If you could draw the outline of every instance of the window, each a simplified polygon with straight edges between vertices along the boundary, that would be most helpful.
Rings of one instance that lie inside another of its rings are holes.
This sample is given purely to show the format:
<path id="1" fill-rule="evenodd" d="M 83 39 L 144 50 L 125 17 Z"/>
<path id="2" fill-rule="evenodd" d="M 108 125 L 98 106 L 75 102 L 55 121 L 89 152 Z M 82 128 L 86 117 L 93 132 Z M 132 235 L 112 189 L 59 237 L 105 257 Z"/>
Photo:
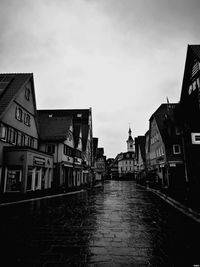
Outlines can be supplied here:
<path id="1" fill-rule="evenodd" d="M 16 106 L 16 111 L 15 115 L 17 120 L 22 121 L 22 115 L 23 113 L 21 108 L 17 107 Z"/>
<path id="2" fill-rule="evenodd" d="M 7 133 L 7 129 L 2 123 L 0 126 L 0 138 L 2 141 L 6 141 Z"/>
<path id="3" fill-rule="evenodd" d="M 180 129 L 177 127 L 175 127 L 175 131 L 176 135 L 180 135 L 181 133 Z"/>
<path id="4" fill-rule="evenodd" d="M 26 100 L 30 101 L 28 100 L 30 100 L 30 89 L 29 88 L 25 88 L 25 96 Z"/>
<path id="5" fill-rule="evenodd" d="M 10 128 L 8 130 L 8 142 L 12 144 L 16 144 L 17 136 L 17 134 L 14 129 Z"/>
<path id="6" fill-rule="evenodd" d="M 30 147 L 33 148 L 34 148 L 34 138 L 31 138 L 30 136 Z"/>
<path id="7" fill-rule="evenodd" d="M 14 191 L 20 191 L 21 189 L 21 178 L 22 174 L 21 170 L 8 170 L 7 172 L 6 189 L 7 192 Z"/>
<path id="8" fill-rule="evenodd" d="M 29 146 L 29 138 L 26 134 L 25 137 L 25 146 Z"/>
<path id="9" fill-rule="evenodd" d="M 24 123 L 25 125 L 30 126 L 30 115 L 26 113 L 24 115 Z"/>
<path id="10" fill-rule="evenodd" d="M 19 132 L 17 132 L 17 139 L 16 144 L 19 146 L 21 146 L 21 133 Z"/>
<path id="11" fill-rule="evenodd" d="M 34 173 L 34 168 L 33 170 L 30 166 L 28 169 L 27 181 L 27 185 L 26 189 L 28 190 L 32 190 L 32 185 Z"/>
<path id="12" fill-rule="evenodd" d="M 23 133 L 21 136 L 21 146 L 25 146 L 25 135 Z"/>
<path id="13" fill-rule="evenodd" d="M 191 83 L 189 87 L 188 92 L 189 95 L 194 91 L 199 88 L 200 88 L 200 81 L 198 77 L 197 79 L 196 79 L 192 81 L 191 82 Z"/>
<path id="14" fill-rule="evenodd" d="M 173 153 L 176 154 L 180 154 L 181 152 L 180 145 L 176 144 L 174 145 L 173 146 Z"/>
<path id="15" fill-rule="evenodd" d="M 52 154 L 55 153 L 55 145 L 53 144 L 46 144 L 45 148 L 45 152 Z"/>
<path id="16" fill-rule="evenodd" d="M 77 114 L 77 118 L 82 118 L 82 114 Z"/>
<path id="17" fill-rule="evenodd" d="M 194 77 L 196 73 L 200 70 L 200 65 L 198 61 L 196 59 L 195 61 L 192 68 L 191 76 Z"/>
<path id="18" fill-rule="evenodd" d="M 69 156 L 73 156 L 73 149 L 70 147 L 66 145 L 64 145 L 63 152 L 65 155 Z"/>

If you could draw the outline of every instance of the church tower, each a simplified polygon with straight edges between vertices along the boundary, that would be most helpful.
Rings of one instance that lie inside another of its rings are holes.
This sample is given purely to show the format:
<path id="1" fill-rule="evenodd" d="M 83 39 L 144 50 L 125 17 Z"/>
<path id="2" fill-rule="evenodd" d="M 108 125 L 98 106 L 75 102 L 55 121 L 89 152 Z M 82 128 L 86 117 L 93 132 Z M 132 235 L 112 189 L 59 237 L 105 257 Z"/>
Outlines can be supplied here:
<path id="1" fill-rule="evenodd" d="M 129 134 L 127 142 L 126 140 L 127 144 L 127 152 L 135 152 L 134 140 L 133 140 L 132 136 L 131 132 L 132 133 L 130 126 L 129 129 L 128 134 Z"/>

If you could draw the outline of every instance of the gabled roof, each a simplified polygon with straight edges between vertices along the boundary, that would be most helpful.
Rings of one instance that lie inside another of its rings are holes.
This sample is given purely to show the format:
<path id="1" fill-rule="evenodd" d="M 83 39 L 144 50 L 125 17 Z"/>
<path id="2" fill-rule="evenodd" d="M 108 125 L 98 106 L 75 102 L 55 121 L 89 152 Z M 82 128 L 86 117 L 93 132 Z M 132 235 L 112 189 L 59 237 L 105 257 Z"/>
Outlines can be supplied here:
<path id="1" fill-rule="evenodd" d="M 55 110 L 47 109 L 40 109 L 39 111 L 38 109 L 38 114 L 42 114 L 47 116 L 46 117 L 50 116 L 53 118 L 57 118 L 57 119 L 61 118 L 65 118 L 69 117 L 72 119 L 73 123 L 73 130 L 74 144 L 75 148 L 78 146 L 80 131 L 82 132 L 82 138 L 83 152 L 86 148 L 87 143 L 89 128 L 89 123 L 90 109 L 53 109 Z"/>
<path id="2" fill-rule="evenodd" d="M 53 118 L 54 117 L 67 117 L 69 116 L 73 118 L 73 122 L 80 123 L 88 124 L 89 121 L 90 109 L 53 109 L 55 110 L 47 109 L 41 109 L 37 111 L 39 112 L 38 113 L 42 112 L 44 114 L 51 114 Z"/>
<path id="3" fill-rule="evenodd" d="M 97 151 L 98 143 L 98 138 L 94 137 L 92 138 L 93 150 L 93 156 L 95 156 Z"/>
<path id="4" fill-rule="evenodd" d="M 104 148 L 97 148 L 96 153 L 97 158 L 105 156 L 104 155 Z"/>
<path id="5" fill-rule="evenodd" d="M 144 162 L 146 157 L 145 154 L 145 149 L 146 137 L 144 136 L 139 136 L 135 138 L 135 144 L 136 156 L 138 159 L 139 150 L 140 148 L 141 154 L 141 155 Z"/>
<path id="6" fill-rule="evenodd" d="M 14 99 L 18 94 L 24 85 L 25 83 L 31 79 L 33 80 L 33 74 L 31 73 L 7 73 L 3 74 L 0 74 L 0 116 L 2 116 Z M 34 103 L 36 109 L 36 103 L 34 98 Z M 35 94 L 34 97 L 35 99 Z"/>
<path id="7" fill-rule="evenodd" d="M 89 129 L 89 125 L 85 124 L 84 124 L 82 126 L 82 141 L 83 147 L 82 148 L 84 152 L 86 149 L 88 137 Z"/>
<path id="8" fill-rule="evenodd" d="M 78 147 L 80 134 L 81 128 L 80 124 L 74 124 L 73 129 L 74 144 L 74 147 L 77 148 Z"/>
<path id="9" fill-rule="evenodd" d="M 145 150 L 145 146 L 146 140 L 145 136 L 138 136 L 138 145 L 140 149 L 142 158 L 143 161 L 147 160 L 146 159 Z"/>
<path id="10" fill-rule="evenodd" d="M 160 133 L 162 138 L 163 142 L 167 142 L 166 133 L 167 125 L 167 121 L 169 121 L 170 120 L 173 124 L 175 120 L 175 109 L 178 104 L 176 103 L 172 103 L 168 104 L 161 104 L 157 110 L 153 113 L 150 119 L 151 122 L 154 118 L 155 119 Z"/>
<path id="11" fill-rule="evenodd" d="M 45 141 L 52 141 L 65 140 L 68 132 L 72 123 L 72 117 L 69 116 L 65 117 L 50 117 L 46 115 L 48 114 L 43 114 L 42 112 L 38 112 L 38 118 L 39 128 L 40 138 Z"/>
<path id="12" fill-rule="evenodd" d="M 196 59 L 200 62 L 200 45 L 188 45 L 187 50 L 186 58 L 185 63 L 185 67 L 184 72 L 182 85 L 181 96 L 180 101 L 182 101 L 187 94 L 189 87 L 188 89 L 188 84 L 190 77 L 190 70 L 192 67 L 195 58 Z"/>

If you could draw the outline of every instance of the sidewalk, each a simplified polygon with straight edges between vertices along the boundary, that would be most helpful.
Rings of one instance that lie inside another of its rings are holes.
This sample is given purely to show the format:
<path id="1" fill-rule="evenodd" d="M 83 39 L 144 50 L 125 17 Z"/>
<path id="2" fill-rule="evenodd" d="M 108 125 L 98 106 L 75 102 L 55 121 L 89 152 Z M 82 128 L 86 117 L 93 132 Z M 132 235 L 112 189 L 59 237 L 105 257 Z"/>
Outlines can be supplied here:
<path id="1" fill-rule="evenodd" d="M 47 198 L 51 198 L 56 197 L 84 192 L 84 191 L 89 190 L 93 188 L 97 188 L 103 186 L 101 185 L 103 184 L 98 182 L 93 185 L 87 184 L 89 185 L 84 185 L 77 187 L 72 188 L 68 188 L 67 190 L 62 189 L 56 190 L 52 190 L 50 189 L 43 191 L 40 190 L 36 191 L 27 192 L 26 194 L 16 193 L 6 193 L 0 196 L 0 206 L 4 206 L 18 203 L 22 203 L 30 201 L 42 199 Z"/>
<path id="2" fill-rule="evenodd" d="M 198 212 L 192 209 L 192 208 L 185 205 L 169 196 L 163 193 L 158 190 L 149 187 L 141 186 L 143 187 L 150 191 L 158 196 L 166 202 L 181 212 L 190 218 L 199 223 L 200 223 L 200 212 Z"/>

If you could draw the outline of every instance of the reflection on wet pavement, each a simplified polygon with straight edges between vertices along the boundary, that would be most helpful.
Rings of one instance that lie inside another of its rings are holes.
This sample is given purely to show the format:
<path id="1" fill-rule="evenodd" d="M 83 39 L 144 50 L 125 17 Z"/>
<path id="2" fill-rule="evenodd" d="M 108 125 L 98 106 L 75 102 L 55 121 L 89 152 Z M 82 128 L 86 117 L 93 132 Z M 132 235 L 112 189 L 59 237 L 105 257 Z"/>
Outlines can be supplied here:
<path id="1" fill-rule="evenodd" d="M 1 216 L 0 226 L 1 232 L 2 262 L 5 259 L 8 266 L 61 266 L 159 266 L 192 266 L 200 263 L 199 249 L 197 245 L 200 239 L 200 229 L 199 225 L 191 221 L 149 192 L 130 181 L 111 181 L 105 183 L 102 187 L 72 195 L 42 200 L 0 208 Z"/>

